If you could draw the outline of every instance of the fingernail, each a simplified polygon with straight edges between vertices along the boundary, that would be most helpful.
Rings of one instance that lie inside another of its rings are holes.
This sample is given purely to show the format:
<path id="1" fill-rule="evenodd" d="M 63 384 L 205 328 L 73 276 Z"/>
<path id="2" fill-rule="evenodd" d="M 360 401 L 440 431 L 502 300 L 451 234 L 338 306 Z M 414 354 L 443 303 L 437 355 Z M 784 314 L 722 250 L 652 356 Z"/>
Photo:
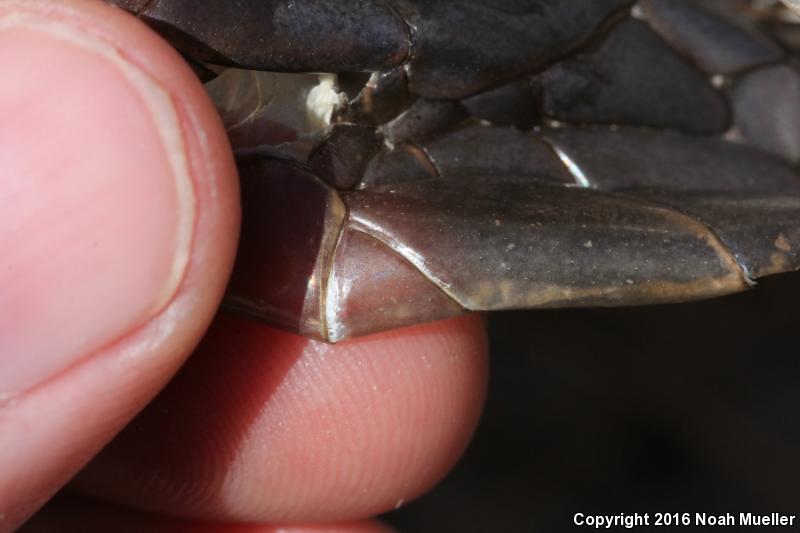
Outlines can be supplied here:
<path id="1" fill-rule="evenodd" d="M 21 10 L 0 12 L 0 118 L 0 398 L 12 396 L 39 383 L 125 337 L 159 313 L 175 295 L 188 262 L 194 222 L 194 195 L 177 112 L 167 91 L 104 40 L 62 19 L 53 19 Z"/>

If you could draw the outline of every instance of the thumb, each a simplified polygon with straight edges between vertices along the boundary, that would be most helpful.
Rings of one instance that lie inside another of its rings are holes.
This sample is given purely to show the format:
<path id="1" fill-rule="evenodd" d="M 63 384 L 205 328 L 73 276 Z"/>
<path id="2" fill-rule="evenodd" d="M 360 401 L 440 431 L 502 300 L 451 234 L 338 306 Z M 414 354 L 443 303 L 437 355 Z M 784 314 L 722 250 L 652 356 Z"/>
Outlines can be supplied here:
<path id="1" fill-rule="evenodd" d="M 194 347 L 218 305 L 231 266 L 238 232 L 238 194 L 232 158 L 221 125 L 197 80 L 176 54 L 135 19 L 100 2 L 85 0 L 0 0 L 0 135 L 0 381 L 0 530 L 14 527 L 62 485 L 160 389 Z"/>

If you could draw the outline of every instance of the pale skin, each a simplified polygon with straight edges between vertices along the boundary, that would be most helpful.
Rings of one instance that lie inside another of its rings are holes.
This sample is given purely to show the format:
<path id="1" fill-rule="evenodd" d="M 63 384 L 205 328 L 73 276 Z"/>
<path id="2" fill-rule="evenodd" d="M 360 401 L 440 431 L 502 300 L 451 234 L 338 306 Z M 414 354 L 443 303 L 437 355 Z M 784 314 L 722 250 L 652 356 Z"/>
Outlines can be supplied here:
<path id="1" fill-rule="evenodd" d="M 315 343 L 218 310 L 234 256 L 239 226 L 238 191 L 234 163 L 221 126 L 199 83 L 177 54 L 137 20 L 96 0 L 0 0 L 0 158 L 5 163 L 0 188 L 0 531 L 12 531 L 31 517 L 27 531 L 129 531 L 383 531 L 386 527 L 368 518 L 422 495 L 449 471 L 467 444 L 481 411 L 487 380 L 486 342 L 480 318 L 469 317 L 397 331 L 333 346 Z"/>

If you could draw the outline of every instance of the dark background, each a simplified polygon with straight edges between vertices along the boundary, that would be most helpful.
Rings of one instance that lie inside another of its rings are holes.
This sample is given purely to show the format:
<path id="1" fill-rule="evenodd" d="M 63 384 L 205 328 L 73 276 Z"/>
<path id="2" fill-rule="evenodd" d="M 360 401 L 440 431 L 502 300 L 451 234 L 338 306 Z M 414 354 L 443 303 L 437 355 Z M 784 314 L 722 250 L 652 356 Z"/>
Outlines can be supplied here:
<path id="1" fill-rule="evenodd" d="M 702 512 L 712 513 L 767 512 L 800 513 L 800 424 L 795 413 L 800 402 L 800 358 L 797 350 L 800 326 L 796 311 L 800 285 L 800 275 L 786 275 L 762 281 L 754 291 L 709 301 L 652 307 L 495 313 L 490 320 L 492 371 L 488 403 L 471 447 L 450 476 L 430 494 L 385 517 L 403 532 L 594 531 L 572 525 L 573 513 Z M 737 528 L 721 528 L 725 531 L 745 531 Z"/>

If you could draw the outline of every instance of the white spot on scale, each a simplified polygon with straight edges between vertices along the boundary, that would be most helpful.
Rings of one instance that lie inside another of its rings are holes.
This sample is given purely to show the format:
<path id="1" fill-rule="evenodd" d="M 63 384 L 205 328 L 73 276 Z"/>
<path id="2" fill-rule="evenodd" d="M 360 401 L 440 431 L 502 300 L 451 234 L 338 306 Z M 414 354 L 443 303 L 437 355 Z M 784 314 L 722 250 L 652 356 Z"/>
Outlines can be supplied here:
<path id="1" fill-rule="evenodd" d="M 306 99 L 307 112 L 309 117 L 309 121 L 320 129 L 324 129 L 330 125 L 334 111 L 346 103 L 346 95 L 337 91 L 336 84 L 336 76 L 331 74 L 319 74 L 320 83 L 310 90 Z"/>
<path id="2" fill-rule="evenodd" d="M 783 234 L 779 234 L 774 242 L 774 246 L 778 249 L 782 251 L 787 253 L 791 251 L 791 244 L 787 238 Z"/>

